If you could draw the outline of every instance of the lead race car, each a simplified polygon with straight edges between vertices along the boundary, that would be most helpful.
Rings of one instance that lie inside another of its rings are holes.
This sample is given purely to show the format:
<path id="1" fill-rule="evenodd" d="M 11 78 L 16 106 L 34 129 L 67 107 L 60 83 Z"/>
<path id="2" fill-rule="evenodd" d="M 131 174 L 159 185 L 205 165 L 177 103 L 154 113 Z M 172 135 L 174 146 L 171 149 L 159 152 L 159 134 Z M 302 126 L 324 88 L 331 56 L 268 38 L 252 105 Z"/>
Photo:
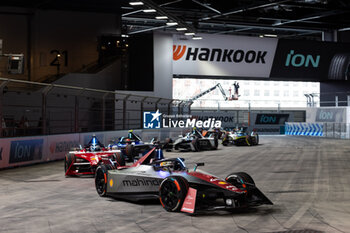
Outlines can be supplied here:
<path id="1" fill-rule="evenodd" d="M 130 166 L 117 166 L 117 168 L 108 164 L 102 164 L 97 168 L 95 178 L 95 185 L 98 194 L 103 197 L 108 196 L 135 201 L 147 199 L 159 198 L 160 202 L 165 210 L 172 212 L 180 211 L 190 213 L 196 213 L 200 211 L 223 209 L 228 210 L 265 204 L 273 204 L 256 186 L 251 176 L 243 172 L 231 173 L 224 179 L 199 170 L 197 166 L 204 166 L 204 163 L 197 163 L 193 169 L 189 170 L 184 163 L 184 159 L 178 158 L 164 158 L 161 149 L 154 148 L 139 160 Z"/>
<path id="2" fill-rule="evenodd" d="M 241 130 L 230 132 L 226 133 L 222 140 L 222 144 L 223 146 L 227 146 L 230 144 L 237 145 L 235 146 L 246 145 L 250 146 L 254 145 L 258 145 L 259 143 L 259 136 L 257 132 L 253 129 L 252 133 L 249 134 L 247 131 Z"/>
<path id="3" fill-rule="evenodd" d="M 195 128 L 193 128 L 191 132 L 188 133 L 184 136 L 179 138 L 174 142 L 173 146 L 175 150 L 183 149 L 188 150 L 197 151 L 206 150 L 217 149 L 218 145 L 218 138 L 216 134 L 212 134 L 207 136 L 209 137 L 205 137 Z"/>
<path id="4" fill-rule="evenodd" d="M 65 172 L 65 176 L 91 175 L 95 174 L 95 171 L 98 165 L 102 163 L 108 163 L 119 166 L 125 166 L 125 161 L 121 155 L 121 151 L 115 148 L 107 148 L 102 145 L 94 134 L 88 144 L 84 147 L 77 148 L 73 150 L 66 154 L 64 164 Z"/>

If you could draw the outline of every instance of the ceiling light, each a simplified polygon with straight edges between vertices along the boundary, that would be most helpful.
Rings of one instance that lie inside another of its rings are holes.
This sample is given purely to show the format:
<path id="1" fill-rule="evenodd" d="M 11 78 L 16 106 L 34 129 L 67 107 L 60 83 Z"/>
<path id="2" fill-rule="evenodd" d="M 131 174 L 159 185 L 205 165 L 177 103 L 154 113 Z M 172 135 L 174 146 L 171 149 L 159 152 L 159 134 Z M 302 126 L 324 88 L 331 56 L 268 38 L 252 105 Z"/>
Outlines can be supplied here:
<path id="1" fill-rule="evenodd" d="M 140 1 L 136 1 L 132 2 L 129 2 L 129 4 L 133 6 L 140 5 L 144 5 L 144 3 Z"/>
<path id="2" fill-rule="evenodd" d="M 201 40 L 203 38 L 199 36 L 195 36 L 191 38 L 194 40 Z"/>
<path id="3" fill-rule="evenodd" d="M 182 28 L 176 28 L 177 31 L 186 31 L 188 29 L 184 27 Z"/>
<path id="4" fill-rule="evenodd" d="M 154 9 L 144 9 L 143 12 L 145 13 L 149 13 L 156 12 L 156 10 Z"/>
<path id="5" fill-rule="evenodd" d="M 128 37 L 130 36 L 126 34 L 122 34 L 121 37 Z"/>
<path id="6" fill-rule="evenodd" d="M 261 38 L 265 37 L 263 35 L 259 35 L 260 39 Z"/>
<path id="7" fill-rule="evenodd" d="M 264 34 L 264 37 L 272 37 L 276 38 L 278 36 L 274 34 Z"/>
<path id="8" fill-rule="evenodd" d="M 157 16 L 154 18 L 159 19 L 168 19 L 168 17 L 166 16 Z"/>
<path id="9" fill-rule="evenodd" d="M 166 25 L 169 26 L 174 26 L 179 24 L 176 22 L 167 22 Z"/>
<path id="10" fill-rule="evenodd" d="M 191 36 L 192 34 L 192 36 L 196 34 L 192 32 L 188 32 L 184 34 L 187 36 Z"/>

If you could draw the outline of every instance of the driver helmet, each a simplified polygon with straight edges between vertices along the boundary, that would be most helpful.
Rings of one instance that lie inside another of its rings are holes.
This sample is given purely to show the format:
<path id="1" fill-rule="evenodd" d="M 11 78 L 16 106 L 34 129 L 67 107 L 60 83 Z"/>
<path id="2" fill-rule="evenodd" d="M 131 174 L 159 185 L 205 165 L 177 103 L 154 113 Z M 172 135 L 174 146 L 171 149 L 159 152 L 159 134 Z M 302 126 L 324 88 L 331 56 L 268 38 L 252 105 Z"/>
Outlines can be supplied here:
<path id="1" fill-rule="evenodd" d="M 95 145 L 91 145 L 90 147 L 90 151 L 100 151 L 101 150 L 101 146 L 97 144 Z"/>

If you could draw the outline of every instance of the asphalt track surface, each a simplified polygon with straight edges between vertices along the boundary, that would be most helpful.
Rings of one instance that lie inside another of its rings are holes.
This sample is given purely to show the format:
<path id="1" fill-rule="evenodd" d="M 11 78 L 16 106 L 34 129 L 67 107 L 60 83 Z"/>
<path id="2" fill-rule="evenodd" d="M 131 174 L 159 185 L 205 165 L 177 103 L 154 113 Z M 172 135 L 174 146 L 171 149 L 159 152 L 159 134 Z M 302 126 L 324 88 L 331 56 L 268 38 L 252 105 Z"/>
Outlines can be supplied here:
<path id="1" fill-rule="evenodd" d="M 273 206 L 262 206 L 242 211 L 229 212 L 221 211 L 204 213 L 193 216 L 188 214 L 166 212 L 158 202 L 134 203 L 108 198 L 101 198 L 96 193 L 93 178 L 64 178 L 63 160 L 56 162 L 0 171 L 0 232 L 5 233 L 15 232 L 26 233 L 60 233 L 79 232 L 83 233 L 126 232 L 180 232 L 184 233 L 217 232 L 294 232 L 350 232 L 350 140 L 343 140 L 303 137 L 273 136 L 260 137 L 260 145 L 252 147 L 224 147 L 220 146 L 218 150 L 195 153 L 189 152 L 180 153 L 166 152 L 166 157 L 184 157 L 189 168 L 196 162 L 205 162 L 204 170 L 224 178 L 231 172 L 245 171 L 252 175 L 258 187 L 274 202 Z"/>

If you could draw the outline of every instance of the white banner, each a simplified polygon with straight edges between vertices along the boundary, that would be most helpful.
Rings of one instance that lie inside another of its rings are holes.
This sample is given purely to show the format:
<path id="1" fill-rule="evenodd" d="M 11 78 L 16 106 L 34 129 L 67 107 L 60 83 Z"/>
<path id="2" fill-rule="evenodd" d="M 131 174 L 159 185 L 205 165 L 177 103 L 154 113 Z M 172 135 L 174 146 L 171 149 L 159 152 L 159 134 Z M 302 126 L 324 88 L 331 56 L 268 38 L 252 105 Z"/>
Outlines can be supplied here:
<path id="1" fill-rule="evenodd" d="M 173 40 L 173 75 L 217 76 L 254 77 L 268 78 L 270 74 L 278 39 L 272 38 L 263 38 L 220 35 L 202 34 L 202 40 L 193 40 L 189 37 L 178 35 L 174 35 Z"/>

